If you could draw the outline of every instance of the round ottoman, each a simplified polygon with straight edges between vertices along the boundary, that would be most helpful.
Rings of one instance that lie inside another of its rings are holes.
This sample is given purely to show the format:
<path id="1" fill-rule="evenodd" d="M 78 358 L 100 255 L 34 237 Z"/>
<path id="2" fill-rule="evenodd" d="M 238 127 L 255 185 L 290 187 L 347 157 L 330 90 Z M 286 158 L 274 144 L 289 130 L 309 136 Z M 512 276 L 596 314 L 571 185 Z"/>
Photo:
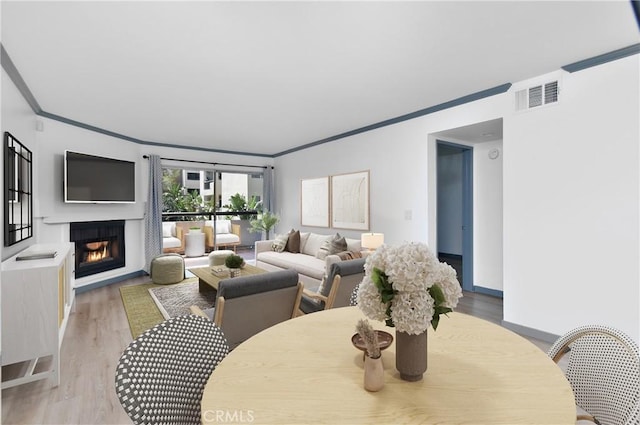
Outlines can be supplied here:
<path id="1" fill-rule="evenodd" d="M 209 262 L 210 267 L 223 265 L 225 264 L 225 260 L 229 255 L 233 255 L 235 253 L 230 250 L 215 250 L 210 252 L 208 256 Z"/>
<path id="2" fill-rule="evenodd" d="M 156 257 L 151 261 L 150 268 L 150 276 L 154 284 L 171 284 L 181 282 L 185 277 L 185 267 L 183 258 L 177 254 L 163 254 Z"/>

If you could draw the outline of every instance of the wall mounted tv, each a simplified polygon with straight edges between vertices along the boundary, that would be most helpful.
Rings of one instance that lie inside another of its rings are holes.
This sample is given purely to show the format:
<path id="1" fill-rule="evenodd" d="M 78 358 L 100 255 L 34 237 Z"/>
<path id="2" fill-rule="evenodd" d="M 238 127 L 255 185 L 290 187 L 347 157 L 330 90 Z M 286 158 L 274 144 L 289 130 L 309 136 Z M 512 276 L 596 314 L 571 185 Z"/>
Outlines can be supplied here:
<path id="1" fill-rule="evenodd" d="M 120 160 L 70 151 L 66 150 L 64 164 L 64 201 L 68 203 L 135 203 L 135 162 Z"/>

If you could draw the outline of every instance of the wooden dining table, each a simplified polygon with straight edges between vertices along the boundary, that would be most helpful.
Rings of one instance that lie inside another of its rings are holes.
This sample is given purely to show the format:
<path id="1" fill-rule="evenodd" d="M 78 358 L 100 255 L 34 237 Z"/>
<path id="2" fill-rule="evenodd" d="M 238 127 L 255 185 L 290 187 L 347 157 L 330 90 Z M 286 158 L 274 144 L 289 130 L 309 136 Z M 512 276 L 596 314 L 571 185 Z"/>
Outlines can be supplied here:
<path id="1" fill-rule="evenodd" d="M 258 424 L 507 424 L 575 424 L 575 408 L 573 392 L 561 369 L 540 349 L 524 338 L 498 325 L 462 313 L 451 313 L 441 318 L 437 331 L 428 330 L 428 368 L 422 380 L 415 382 L 402 381 L 395 367 L 395 342 L 382 352 L 385 384 L 379 392 L 367 392 L 363 386 L 363 352 L 355 348 L 351 341 L 357 321 L 365 316 L 357 307 L 344 307 L 319 312 L 292 319 L 267 329 L 244 342 L 228 355 L 216 368 L 207 382 L 201 404 L 202 424 L 239 422 Z M 380 322 L 370 321 L 375 329 L 385 330 L 395 336 L 394 330 Z"/>

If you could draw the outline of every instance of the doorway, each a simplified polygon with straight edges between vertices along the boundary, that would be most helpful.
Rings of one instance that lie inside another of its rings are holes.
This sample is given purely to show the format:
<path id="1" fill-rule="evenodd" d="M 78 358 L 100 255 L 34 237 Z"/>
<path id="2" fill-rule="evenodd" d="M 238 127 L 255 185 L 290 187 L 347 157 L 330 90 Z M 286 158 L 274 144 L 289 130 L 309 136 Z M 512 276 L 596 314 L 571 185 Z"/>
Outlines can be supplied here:
<path id="1" fill-rule="evenodd" d="M 436 144 L 437 150 L 437 232 L 438 238 L 437 243 L 439 260 L 449 263 L 456 271 L 463 290 L 472 292 L 474 287 L 473 280 L 473 147 L 462 145 L 441 140 L 437 140 Z"/>

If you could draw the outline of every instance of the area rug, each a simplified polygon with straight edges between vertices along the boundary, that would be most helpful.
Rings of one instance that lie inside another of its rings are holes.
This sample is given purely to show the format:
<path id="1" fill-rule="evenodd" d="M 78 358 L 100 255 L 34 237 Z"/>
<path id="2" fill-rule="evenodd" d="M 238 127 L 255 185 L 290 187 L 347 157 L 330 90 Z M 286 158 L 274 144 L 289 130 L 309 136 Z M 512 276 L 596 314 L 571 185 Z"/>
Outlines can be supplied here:
<path id="1" fill-rule="evenodd" d="M 190 307 L 195 305 L 204 310 L 210 308 L 214 305 L 216 292 L 214 291 L 199 292 L 199 286 L 198 279 L 193 279 L 179 284 L 174 285 L 148 288 L 148 291 L 158 307 L 162 315 L 166 319 L 182 315 L 190 314 Z"/>
<path id="2" fill-rule="evenodd" d="M 181 288 L 184 285 L 194 288 L 194 290 L 197 294 L 197 278 L 192 278 L 173 285 L 156 285 L 151 282 L 135 285 L 120 287 L 121 296 L 131 331 L 132 337 L 135 338 L 148 329 L 159 323 L 163 322 L 165 318 L 148 289 L 167 289 L 175 287 Z M 201 300 L 193 300 L 193 303 L 200 306 Z M 187 315 L 190 304 L 186 304 Z M 191 300 L 185 300 L 185 302 L 191 302 Z M 207 309 L 211 304 L 206 305 Z M 180 290 L 176 292 L 184 292 Z"/>

